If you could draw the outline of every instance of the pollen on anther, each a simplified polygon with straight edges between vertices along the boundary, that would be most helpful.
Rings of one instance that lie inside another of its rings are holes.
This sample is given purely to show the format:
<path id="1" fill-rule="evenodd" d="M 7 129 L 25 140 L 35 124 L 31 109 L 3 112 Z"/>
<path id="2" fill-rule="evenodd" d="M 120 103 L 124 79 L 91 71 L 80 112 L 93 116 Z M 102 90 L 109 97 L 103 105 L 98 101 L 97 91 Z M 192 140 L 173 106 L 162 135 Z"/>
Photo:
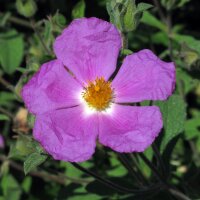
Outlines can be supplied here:
<path id="1" fill-rule="evenodd" d="M 85 88 L 82 94 L 83 99 L 84 99 L 88 106 L 98 111 L 102 111 L 108 108 L 110 105 L 113 98 L 113 90 L 109 81 L 105 81 L 105 80 L 103 77 L 99 78 L 97 77 L 94 82 L 89 82 L 87 86 Z"/>

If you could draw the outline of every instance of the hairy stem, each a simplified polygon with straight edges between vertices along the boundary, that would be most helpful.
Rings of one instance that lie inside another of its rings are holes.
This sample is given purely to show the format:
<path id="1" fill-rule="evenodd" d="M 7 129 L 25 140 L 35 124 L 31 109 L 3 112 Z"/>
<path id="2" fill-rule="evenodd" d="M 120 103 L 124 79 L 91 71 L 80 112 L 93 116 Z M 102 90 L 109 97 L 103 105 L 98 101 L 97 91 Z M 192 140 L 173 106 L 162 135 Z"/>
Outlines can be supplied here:
<path id="1" fill-rule="evenodd" d="M 171 194 L 177 198 L 181 200 L 191 200 L 191 199 L 181 192 L 175 189 L 170 185 L 166 182 L 166 181 L 160 174 L 152 163 L 141 153 L 139 154 L 140 156 L 147 165 L 151 169 L 154 174 L 159 180 L 164 185 L 165 189 L 166 190 Z"/>

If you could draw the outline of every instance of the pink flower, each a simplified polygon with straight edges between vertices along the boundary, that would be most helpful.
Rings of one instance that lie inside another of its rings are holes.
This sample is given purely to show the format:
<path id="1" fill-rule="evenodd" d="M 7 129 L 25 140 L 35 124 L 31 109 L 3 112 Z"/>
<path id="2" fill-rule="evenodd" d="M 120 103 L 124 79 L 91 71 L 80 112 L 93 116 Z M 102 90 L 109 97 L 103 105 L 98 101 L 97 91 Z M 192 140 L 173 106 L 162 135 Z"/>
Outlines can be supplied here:
<path id="1" fill-rule="evenodd" d="M 0 149 L 3 149 L 5 145 L 4 143 L 4 139 L 2 135 L 0 135 Z"/>
<path id="2" fill-rule="evenodd" d="M 73 21 L 56 40 L 54 44 L 54 49 L 57 59 L 49 62 L 42 65 L 41 68 L 23 88 L 22 95 L 26 105 L 30 112 L 36 115 L 36 120 L 33 132 L 35 139 L 40 142 L 46 151 L 56 159 L 73 162 L 80 162 L 89 159 L 94 154 L 97 139 L 102 144 L 109 147 L 118 152 L 142 152 L 153 142 L 158 135 L 163 125 L 162 118 L 159 108 L 155 106 L 131 106 L 127 103 L 138 102 L 145 100 L 165 100 L 172 94 L 175 84 L 175 68 L 173 63 L 167 63 L 162 61 L 149 50 L 143 50 L 126 57 L 119 71 L 112 81 L 109 79 L 116 69 L 117 58 L 121 47 L 121 38 L 117 29 L 111 24 L 105 21 L 95 18 L 81 18 Z"/>

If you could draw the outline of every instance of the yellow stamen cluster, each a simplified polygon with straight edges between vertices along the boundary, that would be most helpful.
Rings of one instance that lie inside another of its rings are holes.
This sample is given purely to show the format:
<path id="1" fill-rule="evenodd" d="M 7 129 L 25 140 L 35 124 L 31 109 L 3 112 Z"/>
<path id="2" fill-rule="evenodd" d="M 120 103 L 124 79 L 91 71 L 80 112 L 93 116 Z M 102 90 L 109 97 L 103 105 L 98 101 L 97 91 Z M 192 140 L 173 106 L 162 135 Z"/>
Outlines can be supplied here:
<path id="1" fill-rule="evenodd" d="M 111 87 L 111 83 L 108 81 L 104 81 L 106 80 L 102 77 L 100 78 L 95 78 L 97 79 L 93 82 L 89 82 L 83 93 L 83 99 L 85 100 L 89 107 L 96 109 L 98 111 L 102 111 L 109 107 L 111 103 L 113 96 L 113 91 Z"/>

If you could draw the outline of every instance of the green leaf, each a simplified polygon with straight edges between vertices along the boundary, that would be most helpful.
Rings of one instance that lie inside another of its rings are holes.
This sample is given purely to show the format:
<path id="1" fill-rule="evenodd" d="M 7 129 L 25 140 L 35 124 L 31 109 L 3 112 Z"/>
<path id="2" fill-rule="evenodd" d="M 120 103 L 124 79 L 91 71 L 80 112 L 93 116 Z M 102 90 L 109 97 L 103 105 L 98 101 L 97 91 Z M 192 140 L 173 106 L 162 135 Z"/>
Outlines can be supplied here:
<path id="1" fill-rule="evenodd" d="M 8 121 L 9 119 L 9 117 L 3 114 L 0 114 L 0 121 Z"/>
<path id="2" fill-rule="evenodd" d="M 31 188 L 32 182 L 32 178 L 29 176 L 25 177 L 25 178 L 22 183 L 21 185 L 23 189 L 26 193 L 30 193 L 29 192 Z"/>
<path id="3" fill-rule="evenodd" d="M 183 99 L 178 95 L 172 95 L 168 100 L 164 101 L 158 101 L 154 103 L 155 105 L 159 106 L 161 111 L 164 125 L 164 131 L 162 140 L 161 145 L 161 151 L 162 153 L 168 143 L 176 136 L 181 133 L 184 129 L 184 125 L 186 117 L 186 105 Z"/>
<path id="4" fill-rule="evenodd" d="M 73 19 L 78 18 L 84 17 L 85 13 L 85 9 L 86 5 L 85 7 L 85 1 L 84 0 L 80 0 L 74 7 L 72 11 L 72 17 Z"/>
<path id="5" fill-rule="evenodd" d="M 153 7 L 151 4 L 145 3 L 139 3 L 137 7 L 137 12 L 142 12 L 147 10 Z"/>
<path id="6" fill-rule="evenodd" d="M 5 33 L 1 33 L 0 36 L 0 64 L 4 71 L 9 74 L 12 74 L 20 64 L 22 61 L 24 49 L 24 45 L 22 35 L 20 35 L 16 30 L 12 30 Z"/>
<path id="7" fill-rule="evenodd" d="M 16 8 L 19 14 L 20 14 L 25 17 L 31 17 L 36 13 L 37 9 L 37 5 L 34 0 L 17 0 L 16 3 Z"/>
<path id="8" fill-rule="evenodd" d="M 156 28 L 165 32 L 167 31 L 167 28 L 165 24 L 164 24 L 149 12 L 147 11 L 146 10 L 143 14 L 143 16 L 141 20 L 141 22 L 148 25 Z"/>
<path id="9" fill-rule="evenodd" d="M 129 49 L 122 49 L 120 53 L 122 53 L 120 54 L 126 56 L 132 54 L 134 52 Z"/>
<path id="10" fill-rule="evenodd" d="M 180 68 L 177 68 L 176 73 L 176 79 L 178 91 L 181 93 L 186 94 L 196 87 L 198 83 L 198 80 L 196 80 L 186 71 Z"/>
<path id="11" fill-rule="evenodd" d="M 7 92 L 1 91 L 0 94 L 0 106 L 6 107 L 7 108 L 11 108 L 13 106 L 13 102 L 15 99 L 15 95 L 13 93 L 9 92 Z"/>
<path id="12" fill-rule="evenodd" d="M 200 54 L 200 40 L 198 40 L 193 37 L 188 35 L 174 34 L 173 35 L 173 39 L 179 43 L 180 44 L 187 44 L 188 47 L 196 51 Z"/>
<path id="13" fill-rule="evenodd" d="M 36 152 L 31 154 L 27 157 L 27 158 L 24 163 L 24 172 L 26 176 L 30 171 L 34 169 L 41 164 L 47 159 L 47 155 L 43 155 Z"/>
<path id="14" fill-rule="evenodd" d="M 189 139 L 187 140 L 194 138 L 194 137 L 198 137 L 200 133 L 199 129 L 200 127 L 200 125 L 199 121 L 200 123 L 200 118 L 192 118 L 194 119 L 187 120 L 185 123 L 185 133 L 186 139 Z"/>
<path id="15" fill-rule="evenodd" d="M 1 186 L 0 188 L 2 188 L 3 194 L 5 200 L 19 200 L 21 195 L 21 189 L 19 184 L 15 178 L 11 175 L 5 175 L 4 177 L 3 175 L 2 181 L 0 178 L 1 182 Z"/>

